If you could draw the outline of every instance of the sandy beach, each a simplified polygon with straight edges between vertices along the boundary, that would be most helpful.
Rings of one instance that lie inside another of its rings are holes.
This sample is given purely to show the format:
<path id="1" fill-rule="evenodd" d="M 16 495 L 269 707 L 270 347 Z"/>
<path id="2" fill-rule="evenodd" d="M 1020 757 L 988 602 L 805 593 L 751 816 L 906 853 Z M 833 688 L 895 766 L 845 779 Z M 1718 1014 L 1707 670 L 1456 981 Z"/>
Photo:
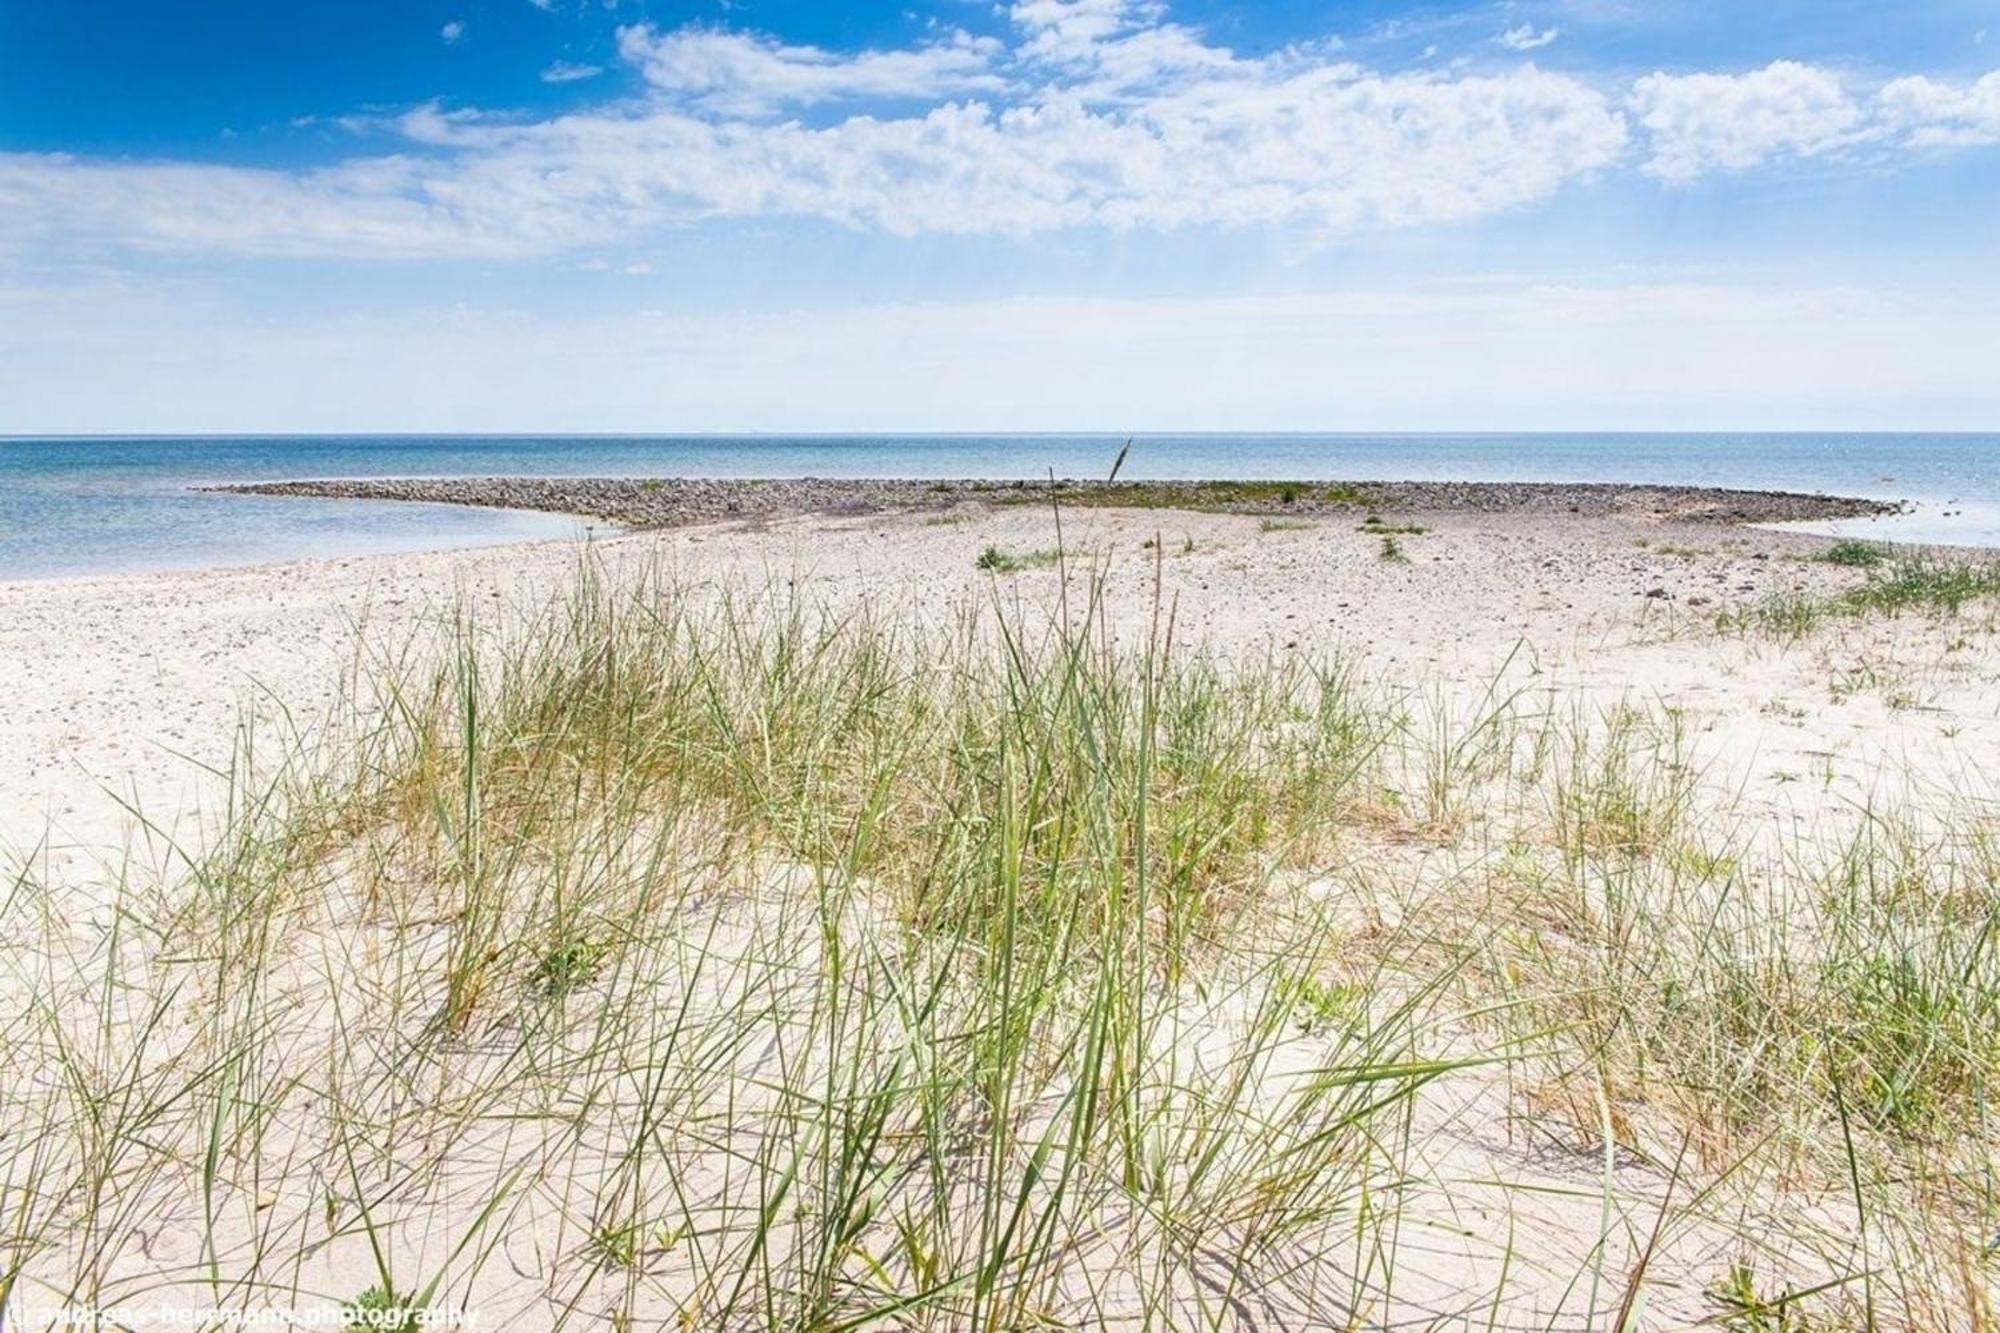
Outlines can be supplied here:
<path id="1" fill-rule="evenodd" d="M 1156 572 L 1174 605 L 1182 641 L 1218 651 L 1336 654 L 1387 678 L 1481 692 L 1508 666 L 1533 672 L 1535 688 L 1609 707 L 1622 698 L 1665 699 L 1697 718 L 1736 787 L 1776 800 L 1771 775 L 1833 768 L 1837 782 L 1805 784 L 1838 806 L 1890 766 L 1911 771 L 1991 771 L 2000 743 L 1988 690 L 1995 678 L 1978 645 L 1946 652 L 1957 629 L 1908 619 L 1847 626 L 1802 645 L 1707 631 L 1719 616 L 1790 594 L 1827 594 L 1860 581 L 1857 572 L 1814 561 L 1828 540 L 1749 526 L 1659 519 L 1650 506 L 1633 516 L 1569 514 L 1567 504 L 1492 512 L 1381 510 L 1384 522 L 1426 529 L 1397 537 L 1408 563 L 1386 561 L 1356 508 L 1288 516 L 1274 501 L 1260 514 L 996 504 L 974 499 L 907 512 L 710 519 L 686 530 L 598 539 L 588 549 L 617 570 L 665 569 L 699 584 L 755 588 L 779 577 L 836 606 L 919 607 L 934 615 L 993 599 L 997 579 L 977 565 L 983 549 L 1048 551 L 1061 535 L 1074 571 L 1102 565 L 1126 633 L 1146 623 Z M 226 768 L 239 718 L 288 711 L 303 725 L 374 652 L 403 643 L 459 606 L 498 617 L 539 603 L 574 577 L 584 546 L 556 542 L 469 551 L 354 558 L 243 569 L 0 584 L 0 685 L 23 703 L 0 721 L 14 763 L 0 777 L 1 828 L 17 847 L 50 836 L 55 847 L 116 847 L 130 805 L 167 822 L 198 806 L 206 768 Z M 1048 598 L 1062 580 L 1052 568 L 998 578 L 1000 594 Z M 343 494 L 404 485 L 338 485 Z"/>
<path id="2" fill-rule="evenodd" d="M 876 5 L 564 3 L 2 6 L 0 31 L 0 1331 L 344 1329 L 391 1333 L 2000 1333 L 2000 130 L 1999 5 L 1477 4 L 1062 0 Z"/>
<path id="3" fill-rule="evenodd" d="M 1885 817 L 1961 839 L 1992 830 L 1992 775 L 2000 772 L 2000 652 L 1990 601 L 1944 614 L 1841 615 L 1780 632 L 1773 605 L 1835 603 L 1874 574 L 1826 560 L 1828 538 L 1647 512 L 1444 509 L 1260 513 L 1002 503 L 959 495 L 912 510 L 723 519 L 601 539 L 204 572 L 0 584 L 0 685 L 16 703 L 0 721 L 0 833 L 22 873 L 74 908 L 75 940 L 99 928 L 96 903 L 119 873 L 174 877 L 169 837 L 195 856 L 223 825 L 230 768 L 244 734 L 255 737 L 246 769 L 312 740 L 336 713 L 351 728 L 357 700 L 386 664 L 428 660 L 454 619 L 504 636 L 592 579 L 613 590 L 661 586 L 706 609 L 792 598 L 849 621 L 942 628 L 982 612 L 1060 618 L 1089 585 L 1105 650 L 1138 652 L 1170 636 L 1174 653 L 1234 669 L 1341 664 L 1370 699 L 1392 700 L 1404 741 L 1314 860 L 1275 872 L 1267 920 L 1334 945 L 1334 973 L 1358 976 L 1359 956 L 1408 951 L 1409 978 L 1446 965 L 1453 932 L 1521 910 L 1545 932 L 1567 932 L 1511 899 L 1513 867 L 1546 837 L 1591 864 L 1590 834 L 1565 830 L 1568 806 L 1513 792 L 1515 759 L 1464 764 L 1466 793 L 1440 790 L 1427 735 L 1521 734 L 1538 767 L 1645 718 L 1647 782 L 1672 787 L 1677 834 L 1660 838 L 1657 864 L 1769 865 L 1744 881 L 1775 892 L 1781 866 Z M 1679 1118 L 1677 1097 L 1524 1057 L 1520 1068 L 1455 1075 L 1427 1088 L 1414 1115 L 1397 1283 L 1353 1276 L 1373 1297 L 1274 1289 L 1262 1327 L 1321 1327 L 1336 1309 L 1362 1321 L 1485 1319 L 1500 1327 L 1590 1327 L 1643 1286 L 1653 1327 L 1684 1327 L 1717 1316 L 1716 1282 L 1754 1249 L 1758 1282 L 1793 1289 L 1826 1278 L 1858 1226 L 1832 1175 L 1795 1157 L 1741 1174 L 1728 1163 L 1762 1132 Z M 536 1187 L 546 1206 L 509 1214 L 494 1240 L 509 1256 L 453 1288 L 459 1305 L 541 1325 L 566 1303 L 663 1327 L 711 1298 L 667 1230 L 655 1262 L 583 1263 L 576 1225 L 602 1208 L 603 1186 L 573 1164 Z M 370 912 L 344 891 L 300 917 L 300 941 L 328 938 L 357 980 L 327 983 L 305 957 L 277 965 L 270 984 L 304 997 L 331 983 L 342 1012 L 367 1010 L 380 946 L 353 936 Z M 269 1178 L 210 1243 L 263 1253 L 259 1227 L 319 1207 L 285 1157 L 325 1150 L 298 1126 L 251 1152 Z M 764 871 L 755 892 L 710 926 L 742 957 L 786 932 L 804 886 L 798 869 Z M 479 1189 L 441 1166 L 428 1212 L 405 1200 L 402 1260 L 434 1264 L 447 1239 L 478 1221 Z M 1194 1301 L 1209 1276 L 1197 1262 L 1163 1297 L 1063 1289 L 1056 1306 L 1139 1327 L 1147 1300 Z M 370 1270 L 354 1236 L 303 1261 L 305 1288 L 353 1294 Z M 194 1248 L 121 1247 L 106 1272 L 142 1287 L 198 1262 Z M 1187 1012 L 1189 1051 L 1232 1041 L 1233 982 Z M 525 1132 L 483 1126 L 436 1151 L 463 1173 Z M 149 1226 L 190 1217 L 169 1175 L 130 1196 Z M 1457 1018 L 1435 1029 L 1435 1052 L 1486 1059 L 1488 1028 Z M 1907 1225 L 1896 1244 L 1926 1245 L 1966 1219 L 1952 1203 Z M 1911 1327 L 1969 1294 L 1922 1287 L 1899 1295 Z M 41 965 L 16 960 L 13 985 L 32 985 Z M 332 1038 L 308 1023 L 297 1049 Z M 1620 1126 L 1594 1143 L 1588 1124 Z"/>

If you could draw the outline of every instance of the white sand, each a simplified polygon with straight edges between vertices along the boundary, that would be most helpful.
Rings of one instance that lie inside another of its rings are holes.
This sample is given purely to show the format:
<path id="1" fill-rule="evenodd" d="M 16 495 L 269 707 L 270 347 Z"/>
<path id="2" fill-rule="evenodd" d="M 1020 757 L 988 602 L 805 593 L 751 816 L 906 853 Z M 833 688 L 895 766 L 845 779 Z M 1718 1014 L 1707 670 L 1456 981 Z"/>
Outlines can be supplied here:
<path id="1" fill-rule="evenodd" d="M 1790 534 L 1601 521 L 1393 515 L 1431 530 L 1398 536 L 1410 563 L 1384 562 L 1380 538 L 1339 520 L 1273 530 L 1253 517 L 1083 510 L 1062 517 L 1063 543 L 1080 558 L 1108 563 L 1111 619 L 1132 640 L 1152 621 L 1156 578 L 1182 641 L 1221 653 L 1344 654 L 1391 687 L 1438 692 L 1447 707 L 1472 706 L 1499 679 L 1539 705 L 1606 710 L 1627 699 L 1679 710 L 1704 779 L 1772 829 L 1820 825 L 1915 783 L 1949 793 L 1984 792 L 2000 761 L 2000 643 L 1984 620 L 1879 619 L 1831 625 L 1800 644 L 1712 632 L 1713 612 L 1783 591 L 1831 591 L 1861 576 L 1805 559 L 1819 544 Z M 578 549 L 558 544 L 209 572 L 0 585 L 0 754 L 0 837 L 53 881 L 82 883 L 133 841 L 134 810 L 192 840 L 219 791 L 241 718 L 304 729 L 342 694 L 344 675 L 422 635 L 429 621 L 460 608 L 496 620 L 531 611 L 578 569 Z M 761 527 L 722 526 L 600 542 L 612 578 L 657 566 L 711 590 L 795 581 L 827 604 L 936 614 L 978 599 L 1060 596 L 1061 575 L 1045 568 L 995 578 L 974 568 L 980 550 L 1037 551 L 1057 541 L 1051 514 L 1010 508 L 868 519 L 803 518 Z M 1462 1183 L 1424 1230 L 1413 1212 L 1405 1280 L 1437 1301 L 1499 1281 L 1498 1238 L 1517 1227 L 1515 1263 L 1547 1270 L 1511 1278 L 1561 1304 L 1563 1286 L 1586 1262 L 1601 1210 L 1588 1155 L 1540 1152 L 1515 1137 L 1501 1088 L 1475 1079 L 1457 1106 L 1427 1111 L 1435 1178 Z M 1700 1283 L 1728 1258 L 1735 1231 L 1677 1237 L 1660 1266 L 1660 1318 L 1695 1318 L 1704 1308 Z M 1619 1185 L 1638 1229 L 1667 1187 L 1659 1173 L 1621 1167 Z M 162 1255 L 189 1263 L 194 1225 L 185 1219 Z M 342 1268 L 326 1279 L 335 1290 L 359 1290 L 368 1273 Z M 535 1288 L 537 1270 L 509 1252 L 522 1286 Z"/>
<path id="2" fill-rule="evenodd" d="M 2000 769 L 2000 656 L 1992 637 L 1914 617 L 1833 626 L 1800 646 L 1702 631 L 1716 610 L 1785 591 L 1835 589 L 1860 575 L 1803 559 L 1821 544 L 1792 534 L 1595 520 L 1391 515 L 1432 529 L 1398 538 L 1411 563 L 1384 563 L 1379 540 L 1337 520 L 1270 532 L 1255 517 L 1083 510 L 1062 517 L 1069 549 L 1110 563 L 1113 608 L 1136 637 L 1149 619 L 1155 559 L 1144 543 L 1160 535 L 1162 588 L 1175 605 L 1179 638 L 1219 650 L 1349 654 L 1386 680 L 1477 695 L 1506 666 L 1519 685 L 1604 708 L 1626 697 L 1682 709 L 1714 779 L 1773 809 L 1845 804 L 1910 776 L 1951 786 Z M 502 617 L 573 575 L 580 552 L 569 542 L 301 563 L 249 569 L 0 584 L 0 755 L 0 846 L 48 845 L 50 872 L 88 865 L 88 853 L 120 848 L 133 823 L 127 803 L 172 826 L 218 789 L 200 765 L 225 766 L 246 708 L 269 721 L 287 708 L 302 726 L 333 699 L 360 651 L 398 644 L 456 605 Z M 827 602 L 940 607 L 995 595 L 996 581 L 973 565 L 987 544 L 1018 552 L 1053 546 L 1056 522 L 1046 511 L 964 509 L 950 524 L 917 515 L 720 526 L 598 542 L 615 567 L 634 569 L 654 560 L 690 579 L 760 587 L 794 578 Z M 997 580 L 1000 595 L 1051 596 L 1058 574 L 1036 569 Z"/>

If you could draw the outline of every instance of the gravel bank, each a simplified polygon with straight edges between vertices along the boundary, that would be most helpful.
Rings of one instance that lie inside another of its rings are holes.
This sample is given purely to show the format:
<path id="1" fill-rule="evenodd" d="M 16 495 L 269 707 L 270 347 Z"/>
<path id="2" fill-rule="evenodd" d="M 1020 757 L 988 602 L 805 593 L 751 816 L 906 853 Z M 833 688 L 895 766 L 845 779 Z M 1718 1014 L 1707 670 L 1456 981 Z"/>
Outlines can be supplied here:
<path id="1" fill-rule="evenodd" d="M 417 501 L 578 514 L 642 530 L 732 519 L 950 508 L 961 503 L 1040 504 L 1055 498 L 1070 505 L 1298 514 L 1369 511 L 1563 514 L 1725 524 L 1817 520 L 1894 513 L 1896 505 L 1837 496 L 1688 487 L 1558 483 L 1381 482 L 1353 483 L 1257 481 L 1016 482 L 967 480 L 835 479 L 540 478 L 492 477 L 440 479 L 306 480 L 219 486 L 215 490 L 254 494 Z"/>

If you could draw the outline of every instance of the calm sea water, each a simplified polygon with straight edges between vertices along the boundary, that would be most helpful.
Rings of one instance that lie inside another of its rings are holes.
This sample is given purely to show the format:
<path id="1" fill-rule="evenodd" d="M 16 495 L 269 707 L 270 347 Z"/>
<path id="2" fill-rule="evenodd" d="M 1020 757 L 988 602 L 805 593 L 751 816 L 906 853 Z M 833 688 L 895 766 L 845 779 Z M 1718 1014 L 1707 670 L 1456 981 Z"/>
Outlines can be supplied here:
<path id="1" fill-rule="evenodd" d="M 300 478 L 473 475 L 891 476 L 1000 478 L 1104 476 L 1123 438 L 1097 435 L 870 437 L 359 437 L 0 439 L 0 579 L 254 563 L 269 560 L 481 544 L 575 534 L 575 519 L 441 506 L 200 494 L 192 488 L 206 482 Z M 1890 539 L 2000 546 L 2000 434 L 1674 434 L 1206 435 L 1136 437 L 1121 476 L 1136 479 L 1199 478 L 1631 481 L 1819 491 L 1913 501 L 1912 515 L 1836 526 Z"/>

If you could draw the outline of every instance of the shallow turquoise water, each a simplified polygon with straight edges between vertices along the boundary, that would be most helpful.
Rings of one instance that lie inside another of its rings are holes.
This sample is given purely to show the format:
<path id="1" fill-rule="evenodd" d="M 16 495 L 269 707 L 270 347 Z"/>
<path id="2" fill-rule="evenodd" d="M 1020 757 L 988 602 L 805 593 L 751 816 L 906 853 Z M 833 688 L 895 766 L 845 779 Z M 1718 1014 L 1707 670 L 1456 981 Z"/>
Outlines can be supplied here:
<path id="1" fill-rule="evenodd" d="M 337 477 L 480 475 L 571 475 L 1019 477 L 1104 476 L 1123 439 L 1103 435 L 949 436 L 665 437 L 305 437 L 0 439 L 0 579 L 195 567 L 395 550 L 460 546 L 575 534 L 580 526 L 569 518 L 438 506 L 203 494 L 190 489 L 204 482 Z M 1130 478 L 1428 479 L 1650 482 L 1819 491 L 1914 501 L 1912 515 L 1836 526 L 1890 539 L 2000 546 L 2000 434 L 1448 435 L 1205 435 L 1137 437 L 1121 475 Z"/>

